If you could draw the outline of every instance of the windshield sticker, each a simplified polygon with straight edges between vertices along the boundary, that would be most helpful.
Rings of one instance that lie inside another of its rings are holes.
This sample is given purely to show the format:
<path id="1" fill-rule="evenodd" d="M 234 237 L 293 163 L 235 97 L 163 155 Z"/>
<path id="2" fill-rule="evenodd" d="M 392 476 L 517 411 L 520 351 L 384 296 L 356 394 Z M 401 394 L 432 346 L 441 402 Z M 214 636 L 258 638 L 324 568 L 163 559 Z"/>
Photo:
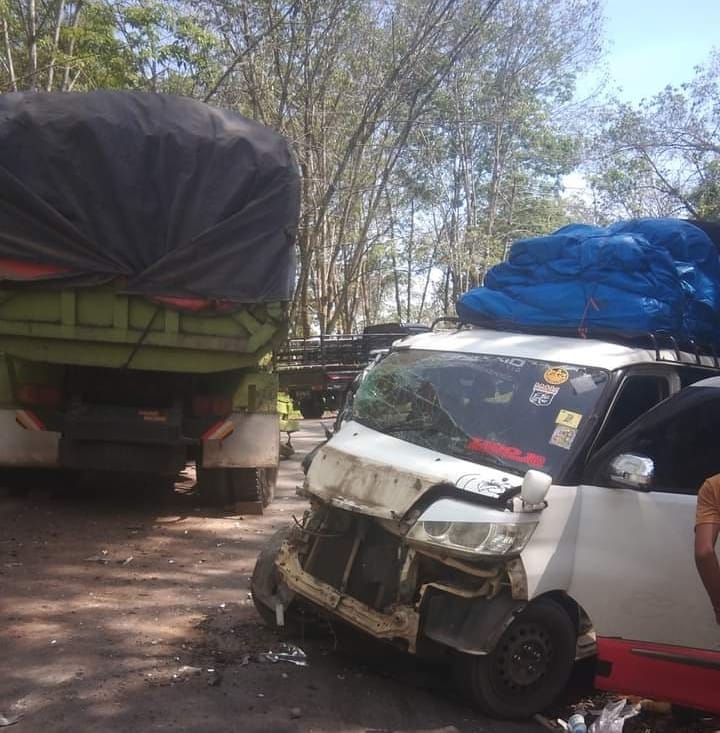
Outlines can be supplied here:
<path id="1" fill-rule="evenodd" d="M 550 439 L 550 444 L 567 450 L 571 447 L 577 433 L 577 429 L 571 427 L 567 427 L 563 425 L 557 425 L 554 430 Z"/>
<path id="2" fill-rule="evenodd" d="M 553 367 L 546 370 L 544 374 L 544 379 L 548 384 L 555 385 L 561 385 L 568 381 L 569 377 L 569 373 L 566 369 L 558 367 Z"/>
<path id="3" fill-rule="evenodd" d="M 466 446 L 466 450 L 485 453 L 528 465 L 534 467 L 541 467 L 545 465 L 546 459 L 544 456 L 530 452 L 525 452 L 519 448 L 479 437 L 473 437 L 468 442 Z"/>
<path id="4" fill-rule="evenodd" d="M 591 374 L 584 374 L 570 380 L 571 385 L 576 394 L 580 394 L 591 391 L 598 388 Z"/>
<path id="5" fill-rule="evenodd" d="M 549 406 L 560 390 L 559 387 L 540 382 L 536 382 L 534 385 L 533 390 L 529 398 L 530 403 L 542 407 Z"/>
<path id="6" fill-rule="evenodd" d="M 557 424 L 572 428 L 577 429 L 582 418 L 582 414 L 565 409 L 561 409 L 558 413 L 555 421 Z"/>

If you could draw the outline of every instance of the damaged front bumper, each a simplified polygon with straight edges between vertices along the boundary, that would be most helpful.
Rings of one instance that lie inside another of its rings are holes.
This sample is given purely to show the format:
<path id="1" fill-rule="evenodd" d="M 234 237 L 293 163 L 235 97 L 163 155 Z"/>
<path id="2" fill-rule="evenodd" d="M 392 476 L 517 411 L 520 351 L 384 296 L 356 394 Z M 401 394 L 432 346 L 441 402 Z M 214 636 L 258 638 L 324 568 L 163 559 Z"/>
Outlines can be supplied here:
<path id="1" fill-rule="evenodd" d="M 291 597 L 304 600 L 317 609 L 346 623 L 375 638 L 393 643 L 415 655 L 424 640 L 471 654 L 488 654 L 504 630 L 527 602 L 522 565 L 517 558 L 472 565 L 455 557 L 438 555 L 435 548 L 422 548 L 406 541 L 403 535 L 386 526 L 387 522 L 326 506 L 311 514 L 306 526 L 295 528 L 289 539 L 283 542 L 275 558 L 278 579 Z"/>
<path id="2" fill-rule="evenodd" d="M 415 652 L 420 620 L 419 612 L 409 606 L 395 606 L 390 614 L 378 611 L 350 596 L 317 579 L 302 568 L 298 554 L 288 542 L 284 542 L 278 554 L 276 564 L 286 585 L 294 592 L 346 622 L 374 637 L 386 640 L 402 640 L 407 643 L 408 652 Z"/>

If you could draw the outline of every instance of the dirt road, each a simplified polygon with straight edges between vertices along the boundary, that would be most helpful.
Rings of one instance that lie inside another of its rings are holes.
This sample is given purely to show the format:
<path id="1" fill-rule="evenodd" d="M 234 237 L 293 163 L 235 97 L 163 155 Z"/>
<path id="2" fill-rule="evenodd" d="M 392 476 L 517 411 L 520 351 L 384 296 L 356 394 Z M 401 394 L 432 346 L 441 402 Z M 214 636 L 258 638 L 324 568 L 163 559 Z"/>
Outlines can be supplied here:
<path id="1" fill-rule="evenodd" d="M 291 639 L 308 654 L 309 667 L 257 661 L 257 654 L 277 647 L 284 639 L 262 626 L 249 597 L 249 578 L 257 552 L 268 535 L 302 512 L 305 504 L 295 496 L 295 486 L 301 482 L 300 459 L 323 435 L 319 421 L 308 421 L 293 441 L 297 454 L 282 464 L 276 501 L 264 517 L 218 515 L 201 508 L 189 493 L 155 491 L 131 484 L 70 486 L 40 481 L 18 495 L 0 487 L 0 713 L 10 719 L 22 715 L 12 731 L 120 732 L 137 731 L 262 731 L 308 733 L 497 731 L 511 733 L 538 729 L 535 725 L 503 723 L 481 719 L 455 695 L 445 670 L 423 665 L 381 647 L 337 648 L 332 637 L 312 640 Z"/>

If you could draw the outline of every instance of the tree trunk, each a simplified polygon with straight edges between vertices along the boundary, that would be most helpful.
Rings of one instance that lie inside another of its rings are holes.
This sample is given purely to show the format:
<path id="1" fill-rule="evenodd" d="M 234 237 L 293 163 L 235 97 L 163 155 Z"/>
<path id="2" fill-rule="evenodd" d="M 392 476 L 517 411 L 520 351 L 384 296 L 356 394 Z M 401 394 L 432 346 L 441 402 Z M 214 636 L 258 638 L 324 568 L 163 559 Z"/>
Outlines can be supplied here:
<path id="1" fill-rule="evenodd" d="M 10 84 L 12 91 L 18 91 L 17 82 L 14 69 L 12 50 L 10 43 L 7 19 L 4 16 L 2 22 L 7 69 L 10 80 Z"/>
<path id="2" fill-rule="evenodd" d="M 37 17 L 36 4 L 35 0 L 28 0 L 28 38 L 30 66 L 30 86 L 33 91 L 37 91 L 38 87 L 38 80 L 37 75 L 38 69 L 37 46 Z"/>
<path id="3" fill-rule="evenodd" d="M 75 6 L 72 19 L 70 26 L 73 32 L 68 47 L 68 59 L 73 57 L 75 45 L 75 34 L 74 32 L 78 27 L 81 10 L 83 6 L 82 0 L 78 0 Z M 70 78 L 71 70 L 69 63 L 65 65 L 64 70 L 63 82 L 61 87 L 62 91 L 70 91 L 71 87 L 71 83 L 74 85 L 75 81 L 71 82 Z"/>
<path id="4" fill-rule="evenodd" d="M 55 66 L 59 44 L 61 28 L 65 5 L 65 0 L 59 0 L 58 11 L 53 36 L 53 41 L 49 66 L 48 69 L 48 77 L 46 91 L 50 92 L 53 88 L 54 74 Z"/>

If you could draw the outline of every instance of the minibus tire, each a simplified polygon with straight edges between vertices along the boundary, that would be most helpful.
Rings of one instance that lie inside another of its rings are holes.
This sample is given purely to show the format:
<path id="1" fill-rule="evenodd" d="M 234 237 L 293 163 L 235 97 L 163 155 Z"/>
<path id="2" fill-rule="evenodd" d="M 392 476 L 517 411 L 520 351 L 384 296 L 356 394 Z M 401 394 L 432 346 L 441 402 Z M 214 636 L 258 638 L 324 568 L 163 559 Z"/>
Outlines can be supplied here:
<path id="1" fill-rule="evenodd" d="M 550 706 L 566 687 L 573 669 L 576 649 L 576 632 L 572 621 L 561 605 L 544 598 L 531 603 L 522 611 L 505 631 L 493 650 L 487 655 L 461 655 L 459 673 L 475 704 L 488 715 L 500 718 L 526 718 Z"/>
<path id="2" fill-rule="evenodd" d="M 293 528 L 289 526 L 276 531 L 263 546 L 257 558 L 252 575 L 250 587 L 253 603 L 264 624 L 272 628 L 277 628 L 275 609 L 269 606 L 267 601 L 276 595 L 280 579 L 278 571 L 275 565 L 275 560 L 283 542 L 289 538 Z"/>

